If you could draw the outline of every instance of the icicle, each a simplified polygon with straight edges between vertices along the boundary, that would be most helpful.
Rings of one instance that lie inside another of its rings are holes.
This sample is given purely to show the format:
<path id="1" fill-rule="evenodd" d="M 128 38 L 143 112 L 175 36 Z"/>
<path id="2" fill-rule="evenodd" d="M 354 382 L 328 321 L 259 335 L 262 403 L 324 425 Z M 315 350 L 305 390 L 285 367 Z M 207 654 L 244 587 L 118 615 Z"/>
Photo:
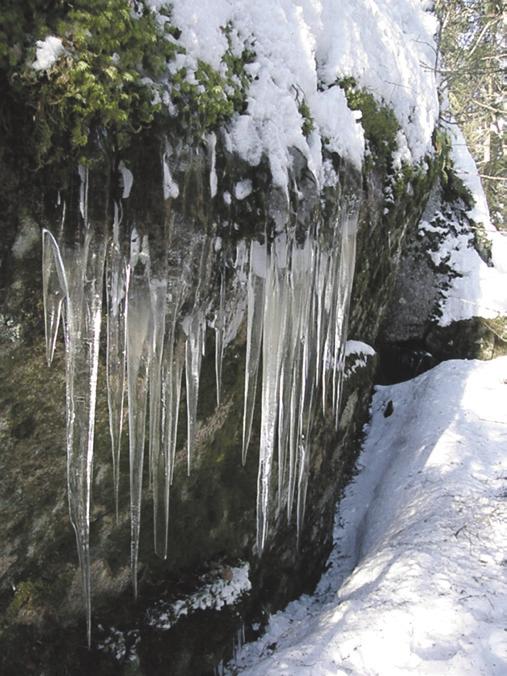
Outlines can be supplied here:
<path id="1" fill-rule="evenodd" d="M 153 340 L 151 365 L 150 370 L 149 443 L 150 481 L 153 494 L 154 522 L 154 539 L 155 551 L 159 550 L 157 539 L 158 525 L 159 491 L 161 480 L 164 475 L 164 458 L 162 452 L 161 392 L 162 382 L 162 364 L 166 324 L 166 310 L 167 278 L 160 280 L 151 280 L 150 284 L 151 306 L 153 326 L 152 335 Z"/>
<path id="2" fill-rule="evenodd" d="M 315 346 L 311 344 L 309 332 L 312 325 L 312 295 L 314 291 L 314 255 L 311 238 L 307 238 L 303 247 L 295 247 L 291 261 L 291 287 L 290 302 L 294 319 L 290 339 L 292 346 L 292 351 L 289 357 L 288 367 L 292 369 L 292 381 L 293 387 L 286 393 L 287 405 L 291 410 L 287 442 L 289 446 L 287 493 L 287 515 L 290 522 L 293 503 L 294 499 L 298 460 L 298 452 L 301 442 L 303 419 L 306 403 L 305 397 L 309 387 L 314 388 L 314 380 L 308 383 L 309 352 L 315 350 Z"/>
<path id="3" fill-rule="evenodd" d="M 145 437 L 147 396 L 148 392 L 148 380 L 152 355 L 153 333 L 153 322 L 150 291 L 150 261 L 146 240 L 140 250 L 137 233 L 134 232 L 131 245 L 131 276 L 129 285 L 126 326 L 127 334 L 127 368 L 129 423 L 130 487 L 131 519 L 131 563 L 134 594 L 137 598 L 137 576 L 142 490 L 142 483 Z"/>
<path id="4" fill-rule="evenodd" d="M 250 251 L 250 266 L 248 280 L 248 303 L 246 359 L 243 428 L 242 457 L 243 466 L 245 464 L 251 433 L 255 403 L 258 373 L 262 340 L 265 296 L 266 258 L 266 246 L 252 240 Z"/>
<path id="5" fill-rule="evenodd" d="M 166 495 L 168 501 L 169 485 L 173 483 L 174 462 L 177 439 L 177 430 L 179 415 L 182 377 L 185 360 L 185 341 L 178 327 L 179 314 L 182 306 L 186 281 L 180 276 L 173 276 L 169 281 L 168 290 L 167 313 L 167 332 L 163 363 L 164 422 L 164 450 L 167 468 Z"/>
<path id="6" fill-rule="evenodd" d="M 170 439 L 170 461 L 169 465 L 170 471 L 169 475 L 170 479 L 170 483 L 172 486 L 174 473 L 176 444 L 177 440 L 177 432 L 181 395 L 181 387 L 183 370 L 185 363 L 185 351 L 183 341 L 179 341 L 175 347 L 173 371 L 171 382 L 172 390 L 171 398 L 172 410 L 172 423 L 171 425 L 172 431 Z"/>
<path id="7" fill-rule="evenodd" d="M 288 448 L 288 467 L 287 486 L 286 490 L 287 494 L 287 519 L 290 524 L 295 493 L 298 453 L 298 425 L 300 416 L 299 407 L 299 393 L 301 385 L 300 361 L 299 356 L 294 364 L 289 408 L 290 412 Z"/>
<path id="8" fill-rule="evenodd" d="M 210 133 L 207 137 L 208 152 L 209 156 L 210 168 L 209 182 L 210 190 L 210 194 L 213 199 L 217 195 L 217 185 L 216 162 L 216 147 L 217 139 L 215 133 Z"/>
<path id="9" fill-rule="evenodd" d="M 65 282 L 63 264 L 58 246 L 52 234 L 44 228 L 42 234 L 42 262 L 43 296 L 45 326 L 46 356 L 48 366 L 52 364 L 60 321 L 62 306 L 65 294 Z"/>
<path id="10" fill-rule="evenodd" d="M 314 325 L 308 321 L 306 325 L 307 329 L 304 341 L 303 368 L 303 376 L 305 386 L 302 390 L 300 405 L 298 452 L 298 466 L 299 470 L 298 483 L 297 516 L 296 520 L 298 545 L 301 533 L 305 509 L 309 469 L 309 456 L 311 440 L 311 431 L 314 418 L 314 400 L 316 389 L 316 333 Z"/>
<path id="11" fill-rule="evenodd" d="M 115 509 L 116 520 L 118 523 L 119 495 L 119 476 L 124 398 L 125 393 L 126 349 L 125 321 L 127 305 L 128 281 L 129 271 L 120 249 L 119 240 L 119 216 L 118 207 L 115 203 L 115 216 L 113 228 L 113 239 L 109 246 L 106 268 L 107 310 L 107 349 L 106 358 L 109 423 L 112 450 Z"/>
<path id="12" fill-rule="evenodd" d="M 170 355 L 167 355 L 167 362 L 164 368 L 163 391 L 163 427 L 164 437 L 163 444 L 164 472 L 162 485 L 162 476 L 158 474 L 161 482 L 160 491 L 164 495 L 163 506 L 163 538 L 159 540 L 160 526 L 156 529 L 156 552 L 166 559 L 168 555 L 169 500 L 170 496 L 170 489 L 173 479 L 177 438 L 177 432 L 181 394 L 181 386 L 184 363 L 184 339 L 174 339 L 174 333 L 170 341 Z"/>
<path id="13" fill-rule="evenodd" d="M 89 530 L 95 412 L 102 302 L 102 291 L 104 268 L 105 244 L 94 237 L 94 233 L 89 228 L 85 234 L 84 243 L 71 250 L 63 250 L 59 259 L 60 278 L 64 281 L 65 300 L 64 328 L 66 363 L 67 454 L 67 467 L 69 510 L 76 536 L 86 614 L 88 643 L 91 644 L 91 597 L 89 543 Z"/>
<path id="14" fill-rule="evenodd" d="M 338 430 L 340 404 L 345 352 L 346 331 L 355 266 L 356 252 L 356 241 L 358 213 L 353 205 L 345 219 L 343 230 L 340 255 L 340 268 L 338 280 L 338 320 L 339 326 L 340 348 L 337 353 L 335 367 L 337 374 L 334 397 L 335 407 L 334 411 L 335 425 Z"/>
<path id="15" fill-rule="evenodd" d="M 280 375 L 283 350 L 283 341 L 287 317 L 287 298 L 286 241 L 284 236 L 280 236 L 273 245 L 274 249 L 270 257 L 266 282 L 266 292 L 264 309 L 263 338 L 262 404 L 257 498 L 257 546 L 260 553 L 263 549 L 266 541 L 268 524 L 271 479 L 278 413 Z"/>
<path id="16" fill-rule="evenodd" d="M 219 306 L 215 320 L 215 362 L 216 384 L 216 388 L 217 406 L 220 406 L 221 400 L 221 393 L 222 371 L 224 347 L 225 317 L 225 274 L 222 270 L 220 278 Z"/>
<path id="17" fill-rule="evenodd" d="M 183 325 L 184 330 L 187 336 L 185 350 L 186 393 L 187 407 L 187 474 L 190 475 L 191 461 L 192 452 L 195 441 L 195 437 L 197 426 L 197 412 L 199 388 L 200 375 L 206 328 L 206 324 L 204 315 L 200 309 L 192 316 L 187 318 Z"/>
<path id="18" fill-rule="evenodd" d="M 88 167 L 85 167 L 79 164 L 78 171 L 80 179 L 80 196 L 79 207 L 81 216 L 86 227 L 88 227 L 88 201 L 89 179 L 89 171 Z"/>

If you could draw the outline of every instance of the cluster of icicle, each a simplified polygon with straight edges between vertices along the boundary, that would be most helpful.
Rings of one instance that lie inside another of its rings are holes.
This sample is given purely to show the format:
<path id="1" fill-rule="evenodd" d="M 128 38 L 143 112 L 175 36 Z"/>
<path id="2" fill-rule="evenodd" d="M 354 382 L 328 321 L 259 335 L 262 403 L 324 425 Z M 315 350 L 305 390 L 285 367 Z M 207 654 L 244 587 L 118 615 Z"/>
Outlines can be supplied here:
<path id="1" fill-rule="evenodd" d="M 183 376 L 185 372 L 188 473 L 196 435 L 199 381 L 208 323 L 214 326 L 217 402 L 221 401 L 221 378 L 224 349 L 241 322 L 232 318 L 230 288 L 236 289 L 234 302 L 247 317 L 246 369 L 242 444 L 242 459 L 244 464 L 250 441 L 260 368 L 261 410 L 257 511 L 257 545 L 260 553 L 265 545 L 272 498 L 272 474 L 277 467 L 278 510 L 285 506 L 289 520 L 296 502 L 297 528 L 300 533 L 305 508 L 312 424 L 317 406 L 338 419 L 346 324 L 355 260 L 356 208 L 345 208 L 332 224 L 313 224 L 302 241 L 289 229 L 261 240 L 240 241 L 228 267 L 224 265 L 219 238 L 201 233 L 169 238 L 162 265 L 155 265 L 147 235 L 141 237 L 135 229 L 129 234 L 130 252 L 122 246 L 121 205 L 116 205 L 112 232 L 107 238 L 88 222 L 88 173 L 82 169 L 80 209 L 83 235 L 70 245 L 65 238 L 65 204 L 61 204 L 62 222 L 55 232 L 43 230 L 43 290 L 48 364 L 52 361 L 61 317 L 63 322 L 66 363 L 68 490 L 70 516 L 76 534 L 90 643 L 91 619 L 89 532 L 95 411 L 104 279 L 107 304 L 107 385 L 116 505 L 118 515 L 119 466 L 125 393 L 127 397 L 130 468 L 131 562 L 134 591 L 136 595 L 145 436 L 148 427 L 150 482 L 153 495 L 156 553 L 168 557 L 169 492 L 173 477 Z M 219 299 L 210 319 L 210 278 L 219 269 Z"/>

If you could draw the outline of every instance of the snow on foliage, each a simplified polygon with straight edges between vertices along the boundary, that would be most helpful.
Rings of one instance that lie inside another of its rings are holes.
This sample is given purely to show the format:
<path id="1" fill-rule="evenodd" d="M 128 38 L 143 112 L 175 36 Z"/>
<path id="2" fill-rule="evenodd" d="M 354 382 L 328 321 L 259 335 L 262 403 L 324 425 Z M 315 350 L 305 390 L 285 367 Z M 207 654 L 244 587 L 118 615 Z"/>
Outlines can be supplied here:
<path id="1" fill-rule="evenodd" d="M 37 41 L 36 46 L 36 59 L 32 65 L 33 69 L 37 71 L 42 71 L 50 69 L 63 54 L 64 54 L 65 50 L 61 39 L 54 36 L 49 36 L 42 40 Z"/>
<path id="2" fill-rule="evenodd" d="M 199 590 L 188 596 L 173 602 L 166 602 L 160 601 L 148 611 L 147 621 L 149 625 L 161 630 L 167 630 L 177 622 L 181 617 L 189 615 L 198 610 L 219 610 L 226 606 L 233 605 L 238 602 L 240 598 L 251 590 L 251 583 L 249 577 L 249 564 L 245 563 L 239 566 L 225 569 L 223 575 L 203 585 Z"/>
<path id="3" fill-rule="evenodd" d="M 477 168 L 468 150 L 462 132 L 454 125 L 447 127 L 452 139 L 452 155 L 454 170 L 473 197 L 474 205 L 467 215 L 473 223 L 459 229 L 445 226 L 437 227 L 423 219 L 419 226 L 421 233 L 433 232 L 440 236 L 441 243 L 438 249 L 430 254 L 435 266 L 443 262 L 451 269 L 454 276 L 450 279 L 450 287 L 444 291 L 444 297 L 440 304 L 441 315 L 439 325 L 446 326 L 456 321 L 479 317 L 491 319 L 507 315 L 507 235 L 498 231 L 491 222 L 486 199 Z M 485 236 L 491 246 L 491 260 L 489 265 L 482 259 L 473 244 L 474 234 L 472 229 L 474 225 L 483 226 Z"/>
<path id="4" fill-rule="evenodd" d="M 414 379 L 400 384 L 377 388 L 372 405 L 372 419 L 359 463 L 360 473 L 347 488 L 336 517 L 335 546 L 326 572 L 312 598 L 305 595 L 271 618 L 266 636 L 244 647 L 236 662 L 252 676 L 342 675 L 357 676 L 403 676 L 411 672 L 420 676 L 502 676 L 507 670 L 507 644 L 505 640 L 507 509 L 506 459 L 507 438 L 507 356 L 491 361 L 448 361 Z"/>
<path id="5" fill-rule="evenodd" d="M 268 156 L 274 183 L 286 187 L 292 160 L 290 148 L 303 153 L 321 186 L 329 184 L 329 173 L 323 163 L 323 148 L 338 153 L 360 169 L 364 153 L 364 136 L 357 112 L 349 109 L 344 92 L 337 82 L 342 78 L 354 78 L 358 86 L 370 90 L 379 103 L 392 107 L 395 113 L 413 161 L 419 161 L 431 148 L 431 139 L 439 109 L 433 68 L 435 21 L 418 0 L 288 0 L 200 0 L 196 2 L 173 0 L 172 4 L 172 21 L 182 31 L 178 41 L 186 48 L 186 54 L 178 56 L 177 68 L 186 67 L 191 78 L 201 59 L 220 71 L 223 66 L 223 56 L 229 46 L 228 41 L 232 35 L 240 52 L 246 40 L 253 45 L 256 60 L 247 66 L 253 79 L 248 94 L 246 111 L 232 120 L 229 132 L 231 147 L 252 165 L 258 165 L 263 155 Z M 305 134 L 303 114 L 308 109 L 314 127 Z M 156 11 L 166 0 L 149 0 L 148 4 Z M 235 29 L 226 34 L 224 26 L 231 26 Z"/>

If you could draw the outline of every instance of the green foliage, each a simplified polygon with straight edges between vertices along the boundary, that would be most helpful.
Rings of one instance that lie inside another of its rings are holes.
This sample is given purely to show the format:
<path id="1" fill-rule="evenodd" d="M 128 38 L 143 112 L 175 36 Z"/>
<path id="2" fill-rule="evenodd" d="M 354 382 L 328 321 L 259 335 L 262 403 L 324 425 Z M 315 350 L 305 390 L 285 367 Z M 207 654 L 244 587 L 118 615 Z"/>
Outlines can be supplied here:
<path id="1" fill-rule="evenodd" d="M 6 617 L 9 622 L 15 621 L 19 613 L 25 613 L 32 614 L 36 612 L 39 605 L 44 586 L 39 582 L 34 582 L 30 580 L 19 582 L 14 596 L 6 611 Z"/>
<path id="2" fill-rule="evenodd" d="M 52 164 L 73 158 L 87 164 L 95 155 L 127 147 L 135 133 L 170 112 L 161 103 L 162 95 L 168 94 L 173 103 L 172 112 L 184 119 L 186 126 L 199 133 L 217 126 L 245 107 L 247 90 L 251 79 L 244 67 L 255 58 L 252 49 L 247 47 L 238 55 L 232 48 L 232 26 L 224 27 L 230 45 L 223 59 L 224 68 L 219 72 L 203 61 L 199 61 L 196 72 L 190 74 L 183 67 L 171 78 L 167 64 L 185 49 L 178 44 L 179 30 L 172 24 L 170 7 L 158 9 L 158 16 L 140 0 L 75 0 L 71 3 L 64 0 L 57 0 L 48 8 L 43 0 L 29 0 L 21 4 L 14 0 L 6 0 L 6 6 L 0 12 L 0 77 L 8 82 L 11 96 L 33 111 L 34 126 L 29 132 L 37 165 Z M 62 40 L 64 52 L 49 69 L 36 71 L 32 65 L 36 58 L 36 42 L 55 35 Z"/>
<path id="3" fill-rule="evenodd" d="M 215 128 L 228 119 L 236 112 L 243 113 L 246 106 L 246 94 L 251 81 L 251 77 L 244 67 L 255 59 L 255 53 L 251 47 L 245 46 L 240 54 L 235 53 L 232 46 L 232 27 L 229 23 L 223 30 L 227 38 L 228 46 L 222 60 L 225 67 L 221 74 L 206 62 L 199 60 L 196 71 L 190 79 L 186 68 L 179 69 L 171 80 L 171 98 L 181 114 L 188 116 L 196 113 L 193 127 L 197 126 L 197 131 Z"/>
<path id="4" fill-rule="evenodd" d="M 451 155 L 452 141 L 448 133 L 441 128 L 437 127 L 434 132 L 433 137 L 433 144 L 435 151 L 435 158 L 442 187 L 444 199 L 451 203 L 460 199 L 467 205 L 471 207 L 473 204 L 473 198 L 469 191 L 455 172 Z"/>
<path id="5" fill-rule="evenodd" d="M 504 213 L 507 200 L 507 181 L 505 171 L 505 138 L 504 134 L 505 98 L 505 4 L 499 0 L 435 0 L 435 11 L 440 22 L 435 63 L 435 69 L 439 74 L 440 88 L 444 90 L 450 105 L 443 110 L 442 116 L 452 123 L 457 122 L 462 130 L 481 177 L 488 201 L 493 222 L 499 227 L 504 227 Z"/>
<path id="6" fill-rule="evenodd" d="M 314 122 L 310 112 L 309 106 L 303 98 L 299 105 L 298 110 L 303 119 L 302 131 L 307 138 L 314 129 Z"/>
<path id="7" fill-rule="evenodd" d="M 376 159 L 386 166 L 389 165 L 392 154 L 396 149 L 397 145 L 396 137 L 400 127 L 393 111 L 389 107 L 379 104 L 371 93 L 363 89 L 359 89 L 355 80 L 351 77 L 339 79 L 338 83 L 344 92 L 350 109 L 362 111 L 362 124 L 367 142 Z"/>

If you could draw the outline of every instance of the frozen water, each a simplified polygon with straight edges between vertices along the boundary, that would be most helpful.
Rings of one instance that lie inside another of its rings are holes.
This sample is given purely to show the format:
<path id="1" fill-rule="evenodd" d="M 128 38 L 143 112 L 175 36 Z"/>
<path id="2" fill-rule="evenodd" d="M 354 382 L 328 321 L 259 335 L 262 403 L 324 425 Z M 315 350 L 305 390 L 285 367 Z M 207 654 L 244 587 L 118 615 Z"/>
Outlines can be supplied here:
<path id="1" fill-rule="evenodd" d="M 251 433 L 257 384 L 257 379 L 262 341 L 263 322 L 264 314 L 266 263 L 266 247 L 253 240 L 250 247 L 250 267 L 248 279 L 248 304 L 245 384 L 242 454 L 242 461 L 245 465 Z"/>
<path id="2" fill-rule="evenodd" d="M 106 355 L 109 420 L 113 465 L 113 474 L 116 520 L 118 521 L 119 470 L 123 421 L 123 412 L 126 378 L 126 327 L 125 320 L 126 316 L 129 269 L 121 253 L 118 236 L 118 227 L 114 229 L 115 235 L 108 248 L 106 264 L 107 334 L 107 351 Z M 117 212 L 114 224 L 117 225 Z"/>
<path id="3" fill-rule="evenodd" d="M 91 644 L 91 594 L 89 540 L 90 509 L 96 396 L 102 304 L 102 287 L 104 272 L 105 244 L 99 235 L 87 227 L 81 240 L 71 247 L 58 242 L 48 230 L 43 231 L 43 257 L 44 287 L 48 356 L 52 357 L 58 324 L 56 316 L 60 311 L 62 298 L 64 302 L 64 332 L 66 367 L 66 434 L 68 497 L 70 518 L 76 537 L 86 615 L 88 644 Z"/>
<path id="4" fill-rule="evenodd" d="M 153 315 L 151 305 L 150 272 L 150 258 L 146 240 L 139 246 L 139 237 L 135 231 L 132 238 L 130 269 L 130 276 L 126 322 L 127 342 L 127 370 L 128 392 L 129 427 L 131 527 L 131 563 L 134 594 L 137 598 L 137 571 L 141 510 L 143 467 L 149 374 L 153 351 Z"/>
<path id="5" fill-rule="evenodd" d="M 274 505 L 291 520 L 295 510 L 298 539 L 303 525 L 315 417 L 322 401 L 323 415 L 337 424 L 347 318 L 354 267 L 357 210 L 354 204 L 344 204 L 330 225 L 317 219 L 304 234 L 290 224 L 275 234 L 235 244 L 233 252 L 215 232 L 206 235 L 191 219 L 174 218 L 152 238 L 152 253 L 148 235 L 123 231 L 120 206 L 115 205 L 111 240 L 107 246 L 89 226 L 80 244 L 63 246 L 47 229 L 43 234 L 43 284 L 48 364 L 52 359 L 60 317 L 63 308 L 67 371 L 67 444 L 69 463 L 69 504 L 77 538 L 88 622 L 90 617 L 89 526 L 93 433 L 103 277 L 106 281 L 107 317 L 107 383 L 115 504 L 118 517 L 119 468 L 125 389 L 128 397 L 128 410 L 132 581 L 136 596 L 145 442 L 149 448 L 149 477 L 153 501 L 155 553 L 167 559 L 171 484 L 174 476 L 183 374 L 185 370 L 187 470 L 189 474 L 197 435 L 199 391 L 208 322 L 215 330 L 216 403 L 220 406 L 224 350 L 237 334 L 246 310 L 246 351 L 242 446 L 242 460 L 244 464 L 252 435 L 256 406 L 260 398 L 260 423 L 254 434 L 259 448 L 257 507 L 257 549 L 260 554 L 267 542 Z M 82 168 L 79 201 L 81 219 L 88 215 L 88 172 Z M 216 299 L 210 299 L 209 290 L 213 274 L 219 290 Z M 130 238 L 130 256 L 122 250 L 127 234 Z M 284 217 L 278 211 L 273 218 L 280 225 Z M 171 151 L 167 147 L 164 167 Z"/>

